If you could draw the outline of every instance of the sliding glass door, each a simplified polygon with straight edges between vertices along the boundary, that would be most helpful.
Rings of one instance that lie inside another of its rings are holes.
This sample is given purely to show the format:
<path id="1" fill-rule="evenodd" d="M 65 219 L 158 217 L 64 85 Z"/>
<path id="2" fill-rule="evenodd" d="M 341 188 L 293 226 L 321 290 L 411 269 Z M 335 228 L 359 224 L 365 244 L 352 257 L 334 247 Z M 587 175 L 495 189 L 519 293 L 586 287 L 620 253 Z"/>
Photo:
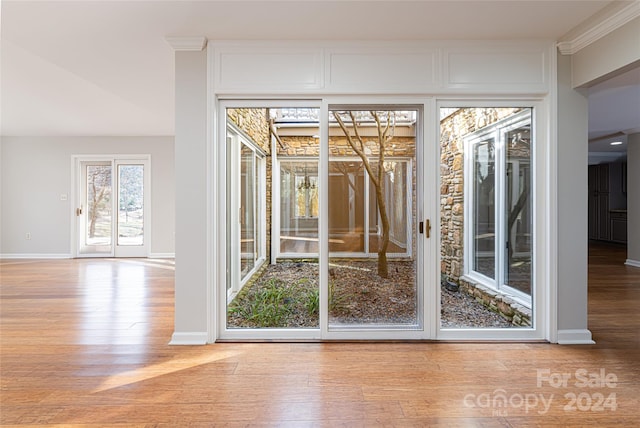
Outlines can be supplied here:
<path id="1" fill-rule="evenodd" d="M 418 225 L 417 207 L 421 203 L 417 169 L 417 159 L 421 110 L 407 107 L 362 105 L 358 106 L 330 106 L 328 126 L 328 246 L 329 250 L 327 307 L 329 331 L 346 331 L 365 328 L 369 330 L 408 329 L 421 329 L 422 287 L 418 280 L 421 245 L 417 245 Z"/>
<path id="2" fill-rule="evenodd" d="M 389 106 L 330 107 L 326 110 L 302 102 L 282 103 L 229 101 L 222 103 L 220 122 L 225 123 L 224 146 L 218 148 L 225 161 L 225 172 L 218 175 L 224 202 L 224 255 L 226 270 L 224 277 L 225 293 L 221 296 L 220 335 L 222 339 L 278 339 L 377 338 L 381 332 L 397 338 L 424 337 L 423 293 L 421 275 L 418 207 L 422 202 L 418 171 L 421 135 L 422 108 Z"/>

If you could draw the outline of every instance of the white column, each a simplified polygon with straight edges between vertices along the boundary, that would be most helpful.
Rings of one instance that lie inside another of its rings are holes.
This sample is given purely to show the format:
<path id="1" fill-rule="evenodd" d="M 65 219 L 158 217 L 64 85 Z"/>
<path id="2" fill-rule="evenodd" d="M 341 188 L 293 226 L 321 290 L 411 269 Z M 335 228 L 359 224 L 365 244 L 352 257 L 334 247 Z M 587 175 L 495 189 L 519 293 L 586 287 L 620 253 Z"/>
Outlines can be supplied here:
<path id="1" fill-rule="evenodd" d="M 174 332 L 170 344 L 203 344 L 207 342 L 207 220 L 206 216 L 208 203 L 206 162 L 207 158 L 207 68 L 206 39 L 201 37 L 166 39 L 175 51 L 175 164 L 176 186 L 176 243 L 175 304 Z"/>
<path id="2" fill-rule="evenodd" d="M 627 259 L 626 264 L 631 266 L 640 267 L 640 133 L 635 133 L 628 136 L 627 159 Z"/>
<path id="3" fill-rule="evenodd" d="M 588 138 L 588 101 L 585 95 L 572 88 L 571 81 L 571 57 L 558 55 L 558 84 L 557 117 L 558 130 L 557 147 L 557 201 L 558 205 L 557 244 L 557 263 L 558 267 L 557 286 L 557 343 L 566 344 L 593 343 L 590 332 L 587 328 L 587 285 L 588 243 L 587 222 L 588 208 L 587 204 Z"/>

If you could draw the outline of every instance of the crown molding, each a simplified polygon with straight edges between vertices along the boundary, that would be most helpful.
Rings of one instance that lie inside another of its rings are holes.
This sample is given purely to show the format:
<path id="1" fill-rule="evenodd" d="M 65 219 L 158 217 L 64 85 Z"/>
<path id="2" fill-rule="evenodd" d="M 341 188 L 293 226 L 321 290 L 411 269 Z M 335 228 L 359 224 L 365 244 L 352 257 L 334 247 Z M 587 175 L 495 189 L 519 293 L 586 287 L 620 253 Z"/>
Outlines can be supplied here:
<path id="1" fill-rule="evenodd" d="M 189 37 L 165 37 L 165 41 L 176 51 L 202 51 L 206 47 L 207 43 L 206 37 L 200 36 L 191 36 Z"/>
<path id="2" fill-rule="evenodd" d="M 557 43 L 557 47 L 562 55 L 572 55 L 589 45 L 602 38 L 636 18 L 640 16 L 640 1 L 635 1 L 620 9 L 596 24 L 591 26 L 578 34 L 570 40 Z"/>

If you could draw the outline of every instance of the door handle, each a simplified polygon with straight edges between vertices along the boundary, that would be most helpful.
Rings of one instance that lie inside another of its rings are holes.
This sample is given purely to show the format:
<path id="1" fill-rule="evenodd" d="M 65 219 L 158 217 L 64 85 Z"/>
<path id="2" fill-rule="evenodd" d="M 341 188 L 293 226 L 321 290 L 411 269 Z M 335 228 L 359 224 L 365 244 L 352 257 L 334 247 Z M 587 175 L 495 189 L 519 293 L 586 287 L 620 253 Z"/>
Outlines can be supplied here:
<path id="1" fill-rule="evenodd" d="M 426 238 L 430 238 L 431 226 L 430 221 L 428 218 L 426 221 Z M 420 222 L 419 225 L 419 233 L 421 234 L 425 234 L 425 226 L 424 222 Z"/>
<path id="2" fill-rule="evenodd" d="M 76 215 L 79 216 L 81 215 L 83 210 L 82 205 L 80 208 L 76 208 Z"/>

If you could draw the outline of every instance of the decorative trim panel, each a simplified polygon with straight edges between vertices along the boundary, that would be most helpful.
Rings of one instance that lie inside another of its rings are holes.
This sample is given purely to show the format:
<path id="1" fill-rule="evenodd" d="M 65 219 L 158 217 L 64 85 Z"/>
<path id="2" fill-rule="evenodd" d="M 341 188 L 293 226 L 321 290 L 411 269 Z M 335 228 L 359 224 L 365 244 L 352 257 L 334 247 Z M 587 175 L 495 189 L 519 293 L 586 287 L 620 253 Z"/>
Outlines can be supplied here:
<path id="1" fill-rule="evenodd" d="M 555 52 L 555 44 L 547 41 L 499 41 L 385 42 L 376 43 L 368 42 L 247 42 L 236 41 L 209 43 L 209 61 L 213 94 L 217 95 L 286 96 L 322 94 L 358 95 L 389 94 L 397 95 L 484 94 L 545 94 L 549 92 L 552 73 L 550 55 Z"/>
<path id="2" fill-rule="evenodd" d="M 344 93 L 363 92 L 377 93 L 381 92 L 408 93 L 414 92 L 418 89 L 428 91 L 439 85 L 439 76 L 437 72 L 438 56 L 437 50 L 425 51 L 394 51 L 386 52 L 378 50 L 370 52 L 360 51 L 335 51 L 327 53 L 328 75 L 329 81 L 327 87 L 328 91 Z"/>
<path id="3" fill-rule="evenodd" d="M 491 91 L 500 93 L 524 90 L 534 92 L 548 90 L 548 63 L 546 59 L 547 51 L 539 48 L 534 48 L 511 46 L 507 49 L 490 49 L 486 48 L 468 49 L 449 49 L 445 51 L 444 74 L 444 88 Z"/>
<path id="4" fill-rule="evenodd" d="M 281 90 L 292 91 L 305 91 L 321 89 L 324 85 L 323 78 L 323 57 L 321 49 L 309 49 L 273 47 L 267 46 L 256 46 L 215 49 L 214 70 L 216 92 L 249 91 L 253 93 L 263 93 Z"/>

